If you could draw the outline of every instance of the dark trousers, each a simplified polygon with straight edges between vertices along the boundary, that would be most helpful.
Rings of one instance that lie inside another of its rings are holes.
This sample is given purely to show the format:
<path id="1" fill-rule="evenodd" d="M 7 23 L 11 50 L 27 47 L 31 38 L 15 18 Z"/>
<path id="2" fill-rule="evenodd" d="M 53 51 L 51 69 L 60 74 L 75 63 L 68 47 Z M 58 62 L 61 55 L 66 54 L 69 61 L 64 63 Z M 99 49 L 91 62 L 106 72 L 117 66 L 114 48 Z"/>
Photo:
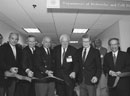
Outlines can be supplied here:
<path id="1" fill-rule="evenodd" d="M 80 96 L 96 96 L 96 87 L 93 85 L 81 84 L 80 87 Z"/>
<path id="2" fill-rule="evenodd" d="M 36 96 L 55 96 L 54 91 L 55 93 L 55 86 L 54 82 L 47 83 L 37 82 L 36 81 L 35 86 Z"/>
<path id="3" fill-rule="evenodd" d="M 0 86 L 0 96 L 5 96 L 5 91 L 3 86 Z"/>
<path id="4" fill-rule="evenodd" d="M 56 92 L 58 96 L 74 96 L 74 86 L 68 85 L 65 83 L 58 83 L 57 81 L 56 86 Z"/>
<path id="5" fill-rule="evenodd" d="M 130 92 L 130 90 L 121 89 L 117 88 L 110 88 L 109 91 L 109 96 L 130 96 L 129 92 L 130 94 L 129 90 Z"/>
<path id="6" fill-rule="evenodd" d="M 34 86 L 31 86 L 31 83 L 27 81 L 23 81 L 25 80 L 17 82 L 15 90 L 15 95 L 13 96 L 33 96 L 31 95 L 30 94 L 30 93 L 33 94 L 31 93 L 35 91 L 31 90 L 33 87 Z"/>
<path id="7" fill-rule="evenodd" d="M 130 96 L 130 83 L 129 79 L 125 78 L 121 78 L 118 83 L 116 87 L 114 88 L 109 88 L 109 96 Z"/>
<path id="8" fill-rule="evenodd" d="M 6 96 L 14 96 L 15 90 L 16 81 L 15 80 L 11 80 L 10 84 L 6 86 L 5 91 Z M 7 83 L 8 83 L 8 82 L 7 81 Z"/>

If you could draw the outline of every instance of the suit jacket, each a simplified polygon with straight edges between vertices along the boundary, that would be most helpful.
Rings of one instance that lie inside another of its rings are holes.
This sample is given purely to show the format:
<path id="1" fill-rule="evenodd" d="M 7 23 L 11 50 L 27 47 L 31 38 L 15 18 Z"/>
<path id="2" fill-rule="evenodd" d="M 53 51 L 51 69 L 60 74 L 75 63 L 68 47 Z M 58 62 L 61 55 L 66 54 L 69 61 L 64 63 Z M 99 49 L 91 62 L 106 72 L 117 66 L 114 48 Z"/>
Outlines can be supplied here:
<path id="1" fill-rule="evenodd" d="M 34 65 L 35 59 L 35 53 L 37 49 L 38 51 L 38 47 L 35 46 L 35 50 L 33 54 L 32 52 L 29 47 L 30 46 L 26 46 L 23 50 L 22 61 L 22 65 L 25 72 L 27 68 L 28 69 L 29 69 L 33 71 L 34 73 L 35 69 Z"/>
<path id="2" fill-rule="evenodd" d="M 79 83 L 82 83 L 84 77 L 84 79 L 85 83 L 89 85 L 92 85 L 91 80 L 93 76 L 96 76 L 98 79 L 98 81 L 101 75 L 101 63 L 100 54 L 98 50 L 92 47 L 90 47 L 90 49 L 86 58 L 85 62 L 83 63 L 82 59 L 82 55 L 83 47 L 81 48 L 79 48 L 77 54 L 77 58 L 80 65 L 80 71 L 78 77 Z"/>
<path id="3" fill-rule="evenodd" d="M 100 55 L 101 53 L 104 57 L 107 52 L 107 49 L 103 47 L 101 47 L 99 51 L 100 51 Z"/>
<path id="4" fill-rule="evenodd" d="M 54 60 L 55 68 L 55 75 L 60 78 L 64 80 L 66 84 L 71 86 L 72 85 L 75 83 L 73 81 L 69 76 L 71 72 L 76 72 L 77 74 L 78 70 L 79 66 L 78 67 L 78 62 L 76 62 L 76 57 L 75 59 L 76 53 L 76 48 L 73 47 L 69 45 L 66 51 L 65 55 L 62 66 L 61 64 L 61 45 L 59 45 L 55 47 L 54 50 L 53 56 Z M 68 60 L 69 59 L 71 60 Z"/>
<path id="5" fill-rule="evenodd" d="M 115 79 L 116 78 L 109 75 L 109 71 L 112 70 L 116 72 L 118 71 L 125 72 L 130 72 L 130 57 L 127 53 L 120 51 L 118 51 L 117 60 L 116 58 L 116 63 L 114 66 L 113 55 L 112 57 L 112 52 L 107 53 L 104 58 L 104 62 L 103 67 L 104 73 L 108 74 L 108 86 L 111 87 L 113 86 Z"/>
<path id="6" fill-rule="evenodd" d="M 130 47 L 127 48 L 127 52 L 130 56 Z"/>
<path id="7" fill-rule="evenodd" d="M 22 48 L 17 45 L 15 46 L 16 48 L 16 60 L 15 58 L 12 50 L 10 44 L 9 46 L 9 42 L 8 42 L 4 44 L 3 44 L 0 49 L 0 65 L 1 69 L 0 67 L 3 76 L 4 78 L 4 72 L 8 70 L 10 70 L 11 67 L 18 67 L 19 68 L 18 71 L 20 71 L 21 62 L 22 52 Z M 11 83 L 10 79 L 7 80 L 10 80 L 6 83 L 10 84 Z"/>
<path id="8" fill-rule="evenodd" d="M 1 46 L 1 50 L 0 59 L 2 68 L 6 71 L 6 70 L 10 70 L 11 67 L 19 67 L 19 66 L 21 63 L 22 49 L 18 46 L 16 44 L 16 60 L 13 54 L 13 52 L 10 45 L 8 44 L 10 43 L 6 43 Z"/>
<path id="9" fill-rule="evenodd" d="M 4 71 L 2 67 L 1 60 L 0 62 L 0 87 L 4 86 L 5 84 L 4 75 Z M 1 45 L 0 47 L 0 56 L 1 54 Z M 0 59 L 1 59 L 1 58 L 0 57 Z"/>
<path id="10" fill-rule="evenodd" d="M 54 70 L 54 65 L 52 59 L 52 51 L 50 48 L 50 54 L 47 54 L 43 46 L 41 47 L 40 48 L 40 49 L 36 51 L 36 55 L 35 64 L 34 65 L 36 69 L 35 72 L 35 76 L 39 78 L 44 78 L 42 77 L 49 76 L 44 72 L 47 70 L 55 71 Z"/>

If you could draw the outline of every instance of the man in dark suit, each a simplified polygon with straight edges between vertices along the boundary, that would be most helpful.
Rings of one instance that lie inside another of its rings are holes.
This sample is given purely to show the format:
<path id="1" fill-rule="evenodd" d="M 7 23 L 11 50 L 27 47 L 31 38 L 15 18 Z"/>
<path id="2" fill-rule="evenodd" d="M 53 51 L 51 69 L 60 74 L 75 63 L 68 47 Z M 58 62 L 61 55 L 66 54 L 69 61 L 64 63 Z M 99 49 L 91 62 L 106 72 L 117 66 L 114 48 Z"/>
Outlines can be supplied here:
<path id="1" fill-rule="evenodd" d="M 54 55 L 55 71 L 55 76 L 56 76 L 64 80 L 65 81 L 60 81 L 58 82 L 57 80 L 56 85 L 56 91 L 58 95 L 59 96 L 73 96 L 74 90 L 74 83 L 75 79 L 74 81 L 77 72 L 78 70 L 78 62 L 77 64 L 75 56 L 76 51 L 77 50 L 73 47 L 69 45 L 70 37 L 66 34 L 62 34 L 60 37 L 60 41 L 61 45 L 58 45 L 55 47 L 53 53 L 54 51 L 53 57 Z"/>
<path id="2" fill-rule="evenodd" d="M 10 33 L 9 38 L 9 42 L 6 43 L 1 46 L 1 49 L 0 60 L 2 68 L 4 71 L 5 72 L 9 71 L 10 72 L 16 74 L 14 73 L 18 73 L 19 67 L 19 66 L 21 62 L 22 49 L 18 46 L 17 45 L 19 39 L 19 35 L 16 33 Z M 16 79 L 14 78 L 7 78 L 6 81 L 6 92 L 7 96 L 14 96 L 15 89 Z"/>
<path id="3" fill-rule="evenodd" d="M 107 49 L 106 48 L 102 46 L 102 41 L 99 39 L 95 39 L 94 44 L 95 42 L 95 48 L 99 50 L 100 54 L 101 61 L 102 69 L 101 77 L 97 86 L 96 92 L 96 96 L 108 96 L 108 94 L 107 89 L 108 91 L 107 84 L 107 78 L 103 72 L 103 61 L 104 57 L 107 52 Z"/>
<path id="4" fill-rule="evenodd" d="M 108 74 L 108 78 L 109 94 L 111 96 L 130 96 L 130 91 L 129 87 L 130 87 L 129 85 L 130 81 L 129 82 L 129 77 L 125 76 L 127 77 L 120 77 L 120 78 L 116 86 L 115 85 L 115 81 L 119 75 L 125 72 L 130 72 L 130 59 L 129 55 L 125 52 L 121 51 L 119 51 L 119 39 L 117 38 L 113 38 L 109 39 L 108 43 L 110 47 L 111 51 L 112 52 L 107 53 L 104 58 L 104 65 L 103 63 L 104 69 L 103 67 L 105 74 Z"/>
<path id="5" fill-rule="evenodd" d="M 79 48 L 77 52 L 77 56 L 78 62 L 80 65 L 80 70 L 78 78 L 79 78 L 80 88 L 80 96 L 95 96 L 96 92 L 95 84 L 99 81 L 101 73 L 101 63 L 100 54 L 98 50 L 90 46 L 91 44 L 91 39 L 89 35 L 88 34 L 84 34 L 82 37 L 82 41 L 83 47 Z"/>
<path id="6" fill-rule="evenodd" d="M 27 45 L 23 50 L 22 62 L 23 68 L 26 73 L 27 76 L 31 78 L 34 76 L 35 69 L 34 65 L 35 61 L 35 53 L 37 49 L 38 51 L 38 47 L 35 46 L 37 42 L 36 41 L 36 37 L 32 35 L 29 35 L 27 38 Z M 26 82 L 25 85 L 25 89 L 24 89 L 26 92 L 25 91 L 26 95 L 26 96 L 31 95 L 29 96 L 34 95 L 35 96 L 35 90 L 33 82 L 29 83 L 31 82 Z"/>
<path id="7" fill-rule="evenodd" d="M 49 76 L 53 76 L 54 66 L 52 59 L 52 51 L 50 47 L 51 47 L 51 38 L 47 36 L 44 37 L 42 42 L 43 46 L 41 46 L 39 50 L 36 51 L 35 67 L 36 68 L 35 72 L 35 76 L 38 78 L 43 78 Z M 36 96 L 55 96 L 54 94 L 55 88 L 54 83 L 53 81 L 49 81 L 49 79 L 43 79 L 45 80 L 38 81 L 37 80 L 35 84 Z"/>
<path id="8" fill-rule="evenodd" d="M 5 90 L 4 91 L 5 84 L 4 75 L 4 71 L 1 66 L 1 63 L 0 66 L 0 96 L 4 96 L 4 92 Z M 0 36 L 0 46 L 2 45 L 3 37 L 1 33 Z M 0 53 L 1 55 L 1 51 Z M 1 48 L 2 47 L 0 47 L 0 48 Z"/>

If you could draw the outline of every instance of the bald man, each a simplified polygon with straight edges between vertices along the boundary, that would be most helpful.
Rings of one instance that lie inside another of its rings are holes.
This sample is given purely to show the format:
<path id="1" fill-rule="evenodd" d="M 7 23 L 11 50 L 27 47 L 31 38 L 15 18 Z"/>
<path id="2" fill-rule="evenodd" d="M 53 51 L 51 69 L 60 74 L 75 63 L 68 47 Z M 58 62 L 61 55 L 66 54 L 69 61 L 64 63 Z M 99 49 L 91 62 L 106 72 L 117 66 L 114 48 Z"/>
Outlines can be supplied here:
<path id="1" fill-rule="evenodd" d="M 57 94 L 59 96 L 73 96 L 74 84 L 75 79 L 77 71 L 78 71 L 78 62 L 77 64 L 75 56 L 76 52 L 76 48 L 75 48 L 70 45 L 69 44 L 70 39 L 69 35 L 65 34 L 62 34 L 60 37 L 60 42 L 61 44 L 56 46 L 54 49 L 54 55 L 53 53 L 54 58 L 55 70 L 55 75 L 60 78 L 64 80 L 65 81 L 60 81 L 58 82 L 57 80 L 56 84 L 56 88 Z"/>
<path id="2" fill-rule="evenodd" d="M 37 78 L 43 78 L 47 76 L 51 76 L 53 75 L 54 67 L 52 60 L 52 51 L 50 47 L 51 45 L 51 38 L 47 36 L 45 36 L 42 41 L 42 45 L 38 51 L 36 51 L 35 67 L 36 68 L 35 75 Z M 37 96 L 55 96 L 54 94 L 55 86 L 53 81 L 49 81 L 48 79 L 44 79 L 44 81 L 36 81 L 35 85 L 36 95 Z"/>

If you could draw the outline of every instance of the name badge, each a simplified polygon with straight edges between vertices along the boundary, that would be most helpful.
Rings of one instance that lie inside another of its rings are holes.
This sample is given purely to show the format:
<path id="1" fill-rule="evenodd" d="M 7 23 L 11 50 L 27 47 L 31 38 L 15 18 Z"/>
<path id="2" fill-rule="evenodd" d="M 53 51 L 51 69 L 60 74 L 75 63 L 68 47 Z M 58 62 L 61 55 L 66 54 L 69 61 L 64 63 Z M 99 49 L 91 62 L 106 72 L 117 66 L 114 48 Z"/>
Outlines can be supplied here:
<path id="1" fill-rule="evenodd" d="M 66 59 L 67 62 L 72 62 L 73 60 L 72 61 L 72 56 L 68 56 Z"/>

